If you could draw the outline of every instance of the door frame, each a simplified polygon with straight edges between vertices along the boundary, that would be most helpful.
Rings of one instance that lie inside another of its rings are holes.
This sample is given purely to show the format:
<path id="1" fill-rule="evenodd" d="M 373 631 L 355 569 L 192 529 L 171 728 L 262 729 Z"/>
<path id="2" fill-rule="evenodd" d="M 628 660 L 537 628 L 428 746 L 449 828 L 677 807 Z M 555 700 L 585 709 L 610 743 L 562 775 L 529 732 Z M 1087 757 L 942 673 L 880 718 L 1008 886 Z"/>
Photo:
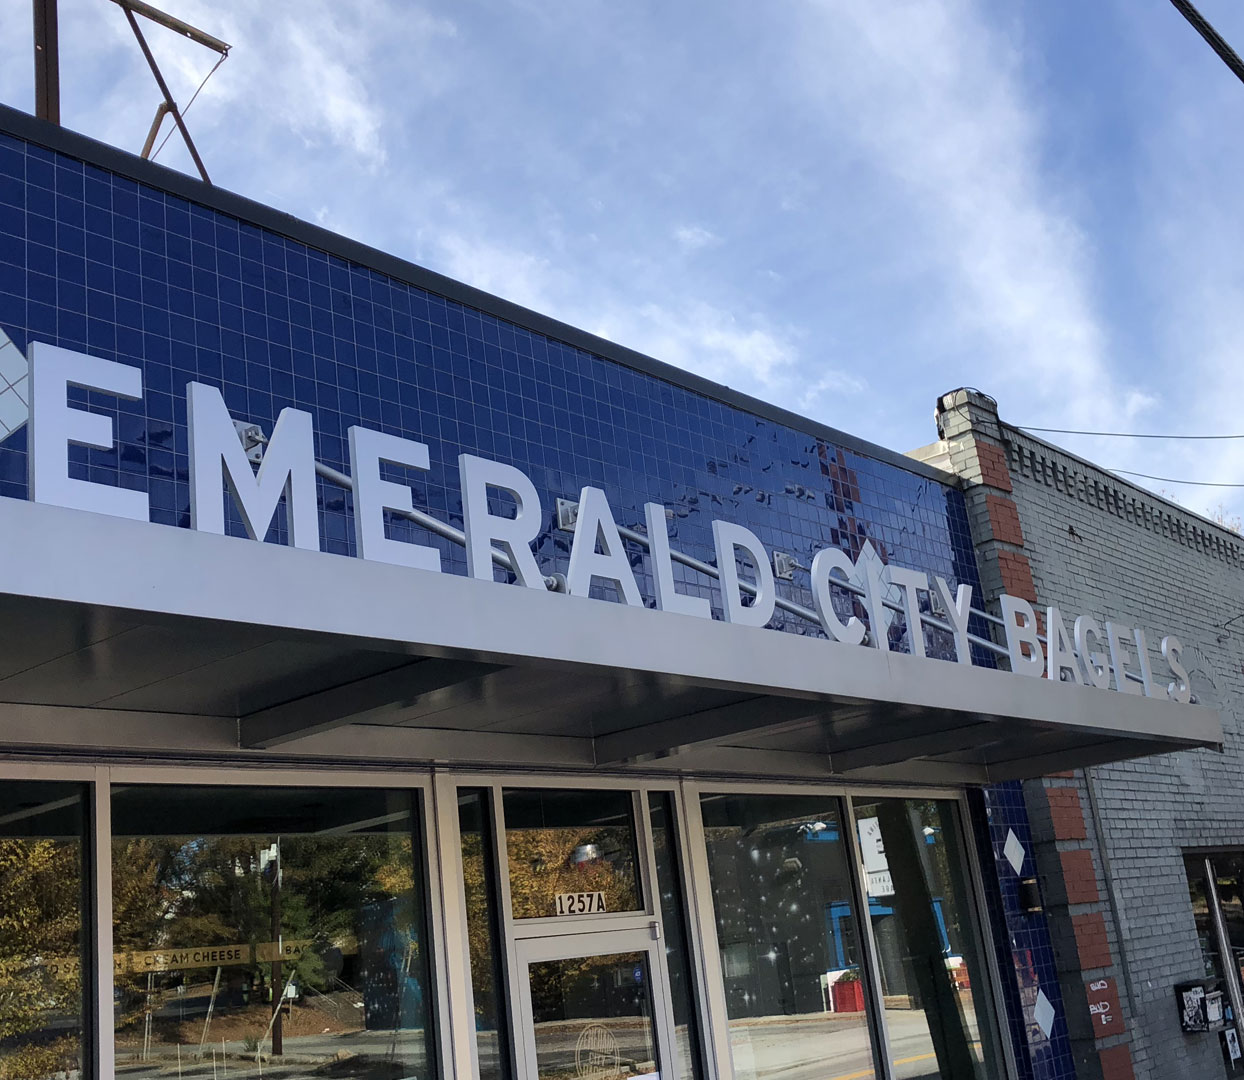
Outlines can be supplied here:
<path id="1" fill-rule="evenodd" d="M 658 1077 L 679 1075 L 672 1006 L 664 963 L 664 947 L 659 921 L 653 920 L 647 929 L 586 930 L 557 936 L 533 936 L 516 941 L 514 947 L 514 979 L 518 989 L 515 1014 L 516 1057 L 525 1080 L 538 1080 L 539 1073 L 529 971 L 530 965 L 537 962 L 639 952 L 646 954 L 648 968 L 648 989 Z"/>

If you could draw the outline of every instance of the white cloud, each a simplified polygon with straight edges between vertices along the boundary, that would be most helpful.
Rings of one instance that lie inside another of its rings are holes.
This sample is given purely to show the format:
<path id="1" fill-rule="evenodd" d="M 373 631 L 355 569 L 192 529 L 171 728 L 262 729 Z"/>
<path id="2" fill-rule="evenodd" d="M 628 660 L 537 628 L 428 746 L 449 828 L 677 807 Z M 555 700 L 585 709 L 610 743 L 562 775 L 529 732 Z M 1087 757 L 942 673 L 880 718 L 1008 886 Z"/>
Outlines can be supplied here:
<path id="1" fill-rule="evenodd" d="M 677 244 L 686 252 L 694 252 L 709 246 L 713 246 L 721 242 L 720 237 L 704 227 L 697 225 L 680 225 L 673 230 L 673 237 Z"/>
<path id="2" fill-rule="evenodd" d="M 909 229 L 907 272 L 924 272 L 942 307 L 933 316 L 943 358 L 959 352 L 962 373 L 1000 397 L 1023 394 L 1028 415 L 1092 419 L 1143 409 L 1147 400 L 1119 387 L 1108 358 L 1109 340 L 1095 309 L 1093 252 L 1085 236 L 1042 173 L 1043 121 L 1024 88 L 1014 45 L 986 23 L 983 4 L 969 0 L 894 0 L 864 4 L 841 0 L 820 0 L 800 35 L 799 88 L 820 111 L 832 140 L 846 139 L 883 180 L 899 218 Z"/>

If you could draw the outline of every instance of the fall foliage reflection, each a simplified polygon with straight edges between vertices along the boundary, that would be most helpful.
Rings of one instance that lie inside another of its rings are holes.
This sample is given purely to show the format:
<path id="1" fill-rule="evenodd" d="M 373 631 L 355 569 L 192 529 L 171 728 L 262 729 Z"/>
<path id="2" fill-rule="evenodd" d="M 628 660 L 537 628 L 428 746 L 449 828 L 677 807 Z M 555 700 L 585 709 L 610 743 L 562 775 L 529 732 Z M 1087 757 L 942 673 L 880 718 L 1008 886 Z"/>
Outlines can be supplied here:
<path id="1" fill-rule="evenodd" d="M 44 1080 L 81 1074 L 83 997 L 81 952 L 82 928 L 83 788 L 79 785 L 14 781 L 7 783 L 0 797 L 0 962 L 0 1080 Z"/>
<path id="2" fill-rule="evenodd" d="M 332 1072 L 333 1077 L 427 1076 L 426 1017 L 427 960 L 422 891 L 416 887 L 413 835 L 417 812 L 408 793 L 312 790 L 197 789 L 190 797 L 168 788 L 125 788 L 114 794 L 113 884 L 117 1071 L 133 1075 L 177 1069 L 184 1075 Z M 163 833 L 163 825 L 186 826 L 198 818 L 199 830 Z"/>

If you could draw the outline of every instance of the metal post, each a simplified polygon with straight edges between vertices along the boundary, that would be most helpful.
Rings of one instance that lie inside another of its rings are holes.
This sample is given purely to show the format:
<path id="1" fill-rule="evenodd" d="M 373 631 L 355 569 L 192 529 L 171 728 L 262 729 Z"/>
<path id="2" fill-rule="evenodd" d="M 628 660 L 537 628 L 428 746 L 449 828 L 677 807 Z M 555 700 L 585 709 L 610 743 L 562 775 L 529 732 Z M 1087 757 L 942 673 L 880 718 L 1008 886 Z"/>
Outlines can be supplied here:
<path id="1" fill-rule="evenodd" d="M 281 1012 L 284 1003 L 285 991 L 283 976 L 281 922 L 281 894 L 282 880 L 279 836 L 276 842 L 275 872 L 273 877 L 271 910 L 272 930 L 272 940 L 275 946 L 275 953 L 271 970 L 271 982 L 274 999 L 274 1015 L 271 1028 L 271 1037 L 272 1053 L 274 1057 L 283 1054 L 283 1024 Z"/>
<path id="2" fill-rule="evenodd" d="M 181 133 L 190 154 L 204 182 L 210 184 L 210 179 L 180 112 L 159 69 L 134 15 L 128 6 L 124 10 L 126 17 L 155 78 L 170 112 Z"/>
<path id="3" fill-rule="evenodd" d="M 94 949 L 94 1039 L 96 1059 L 92 1071 L 96 1080 L 110 1080 L 114 1075 L 114 1045 L 115 1041 L 113 915 L 111 799 L 108 768 L 99 766 L 95 771 L 93 816 L 92 859 L 94 932 L 92 936 Z"/>
<path id="4" fill-rule="evenodd" d="M 60 124 L 58 24 L 57 15 L 57 0 L 33 0 L 34 49 L 36 114 L 40 118 L 55 124 Z"/>
<path id="5" fill-rule="evenodd" d="M 1206 878 L 1206 890 L 1220 955 L 1224 966 L 1224 977 L 1234 1018 L 1234 1026 L 1240 1038 L 1244 1040 L 1244 995 L 1241 990 L 1239 969 L 1236 964 L 1218 894 L 1215 870 L 1211 856 L 1205 856 L 1204 861 L 1204 870 Z"/>

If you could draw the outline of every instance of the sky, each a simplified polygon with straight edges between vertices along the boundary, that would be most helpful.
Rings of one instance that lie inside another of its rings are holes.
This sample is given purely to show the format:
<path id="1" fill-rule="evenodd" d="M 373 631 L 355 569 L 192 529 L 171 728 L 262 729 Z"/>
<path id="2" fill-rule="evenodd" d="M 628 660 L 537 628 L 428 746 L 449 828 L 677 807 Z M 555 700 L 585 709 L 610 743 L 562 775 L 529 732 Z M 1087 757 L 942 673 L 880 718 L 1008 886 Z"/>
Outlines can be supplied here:
<path id="1" fill-rule="evenodd" d="M 778 0 L 765 6 L 739 0 L 370 0 L 366 5 L 317 0 L 163 0 L 160 6 L 234 46 L 186 116 L 214 183 L 845 431 L 901 451 L 934 441 L 937 396 L 963 385 L 997 398 L 1002 419 L 1021 425 L 1128 432 L 1244 435 L 1244 87 L 1166 0 Z M 160 97 L 120 9 L 105 0 L 60 0 L 63 124 L 137 153 Z M 1244 484 L 1244 443 L 1053 436 L 1049 438 L 1101 465 L 1169 478 Z M 0 40 L 0 102 L 33 112 L 29 8 L 11 4 Z M 180 104 L 187 102 L 217 57 L 157 26 L 146 34 Z M 1200 513 L 1244 516 L 1244 490 L 1136 480 Z M 1237 0 L 1197 0 L 1201 12 L 1244 54 L 1244 6 Z M 176 136 L 157 160 L 194 171 Z"/>

